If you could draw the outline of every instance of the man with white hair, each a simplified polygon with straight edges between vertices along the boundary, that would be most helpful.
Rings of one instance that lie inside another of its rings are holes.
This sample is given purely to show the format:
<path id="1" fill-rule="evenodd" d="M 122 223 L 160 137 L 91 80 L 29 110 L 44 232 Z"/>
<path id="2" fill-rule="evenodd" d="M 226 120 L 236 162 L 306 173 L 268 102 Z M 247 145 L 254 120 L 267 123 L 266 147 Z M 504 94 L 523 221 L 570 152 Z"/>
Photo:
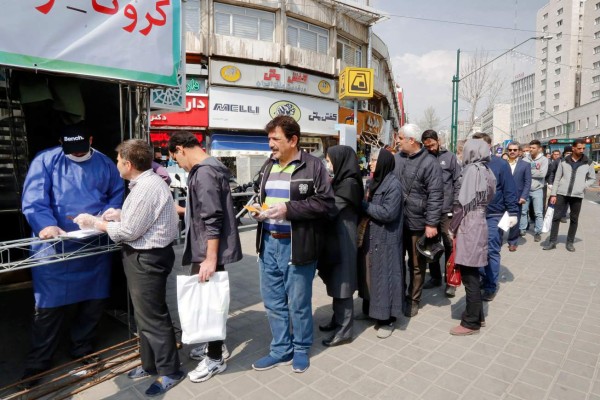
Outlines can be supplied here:
<path id="1" fill-rule="evenodd" d="M 402 183 L 404 220 L 403 233 L 403 244 L 408 253 L 408 262 L 407 267 L 410 278 L 407 307 L 405 311 L 405 316 L 412 317 L 418 313 L 419 306 L 426 269 L 426 262 L 416 249 L 416 243 L 424 235 L 428 238 L 433 238 L 437 236 L 443 208 L 443 189 L 442 170 L 436 158 L 427 151 L 421 144 L 421 136 L 422 132 L 416 124 L 405 124 L 399 131 L 398 135 L 399 153 L 395 155 L 395 173 Z"/>

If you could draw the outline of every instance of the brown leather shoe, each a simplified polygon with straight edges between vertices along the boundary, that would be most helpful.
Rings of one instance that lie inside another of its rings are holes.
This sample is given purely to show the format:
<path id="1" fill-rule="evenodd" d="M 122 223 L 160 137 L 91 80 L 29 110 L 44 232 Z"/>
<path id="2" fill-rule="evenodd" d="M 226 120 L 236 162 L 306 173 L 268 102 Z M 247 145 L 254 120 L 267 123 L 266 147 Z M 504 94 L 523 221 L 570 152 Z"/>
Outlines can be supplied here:
<path id="1" fill-rule="evenodd" d="M 475 330 L 463 327 L 462 325 L 458 325 L 450 330 L 449 334 L 456 336 L 465 336 L 469 335 L 478 334 L 480 330 Z"/>
<path id="2" fill-rule="evenodd" d="M 509 245 L 508 247 L 510 252 L 514 252 L 516 251 L 518 246 L 516 245 Z"/>

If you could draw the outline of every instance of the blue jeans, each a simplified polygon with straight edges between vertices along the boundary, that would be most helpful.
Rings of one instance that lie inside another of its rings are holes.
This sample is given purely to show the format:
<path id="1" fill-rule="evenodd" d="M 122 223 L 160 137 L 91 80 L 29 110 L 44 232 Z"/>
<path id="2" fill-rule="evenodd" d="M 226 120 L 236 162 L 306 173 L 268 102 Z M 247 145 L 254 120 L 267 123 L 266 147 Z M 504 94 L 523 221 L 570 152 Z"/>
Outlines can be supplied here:
<path id="1" fill-rule="evenodd" d="M 489 216 L 486 218 L 488 229 L 488 265 L 479 269 L 482 280 L 482 286 L 483 290 L 492 293 L 498 291 L 498 280 L 500 268 L 500 264 L 501 236 L 499 231 L 498 224 L 502 216 Z"/>
<path id="2" fill-rule="evenodd" d="M 519 227 L 521 231 L 526 231 L 529 219 L 528 212 L 530 203 L 532 200 L 535 216 L 535 227 L 534 234 L 541 234 L 542 229 L 543 225 L 543 211 L 544 207 L 543 200 L 543 193 L 544 189 L 543 188 L 531 192 L 529 197 L 526 201 L 522 208 L 521 214 L 520 225 Z"/>
<path id="3" fill-rule="evenodd" d="M 287 359 L 294 353 L 308 353 L 313 341 L 312 290 L 313 281 L 315 274 L 316 262 L 309 264 L 297 266 L 291 263 L 291 239 L 274 239 L 267 231 L 262 238 L 262 249 L 259 257 L 261 293 L 269 322 L 273 338 L 270 347 L 270 356 L 277 359 Z"/>

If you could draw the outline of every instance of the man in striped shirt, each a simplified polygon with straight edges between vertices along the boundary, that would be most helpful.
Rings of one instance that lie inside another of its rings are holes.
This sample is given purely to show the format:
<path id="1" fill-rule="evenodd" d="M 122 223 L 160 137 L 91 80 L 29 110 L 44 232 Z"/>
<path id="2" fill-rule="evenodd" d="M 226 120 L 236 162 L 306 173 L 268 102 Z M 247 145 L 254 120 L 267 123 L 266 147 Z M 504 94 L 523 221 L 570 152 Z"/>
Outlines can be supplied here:
<path id="1" fill-rule="evenodd" d="M 182 380 L 186 376 L 180 369 L 180 362 L 177 350 L 173 326 L 165 299 L 167 278 L 172 269 L 175 257 L 172 244 L 178 233 L 178 218 L 170 190 L 160 177 L 152 171 L 152 148 L 143 140 L 133 139 L 121 143 L 117 148 L 117 167 L 122 178 L 129 181 L 130 192 L 124 202 L 122 210 L 108 209 L 100 218 L 87 214 L 78 215 L 74 221 L 83 229 L 94 229 L 106 232 L 112 240 L 123 245 L 123 263 L 139 333 L 142 365 L 128 373 L 128 377 L 132 379 L 142 378 L 152 375 L 159 375 L 145 392 L 147 396 L 156 396 L 164 393 Z"/>
<path id="2" fill-rule="evenodd" d="M 288 116 L 277 116 L 266 127 L 273 156 L 263 165 L 260 174 L 259 202 L 268 204 L 268 209 L 254 216 L 259 222 L 257 232 L 257 250 L 259 257 L 261 292 L 273 337 L 269 354 L 253 363 L 253 369 L 260 371 L 291 363 L 294 372 L 303 373 L 310 366 L 308 353 L 313 342 L 313 326 L 311 300 L 312 296 L 312 285 L 319 251 L 318 246 L 322 241 L 319 225 L 334 209 L 334 197 L 325 166 L 320 160 L 299 149 L 300 127 L 294 119 Z"/>

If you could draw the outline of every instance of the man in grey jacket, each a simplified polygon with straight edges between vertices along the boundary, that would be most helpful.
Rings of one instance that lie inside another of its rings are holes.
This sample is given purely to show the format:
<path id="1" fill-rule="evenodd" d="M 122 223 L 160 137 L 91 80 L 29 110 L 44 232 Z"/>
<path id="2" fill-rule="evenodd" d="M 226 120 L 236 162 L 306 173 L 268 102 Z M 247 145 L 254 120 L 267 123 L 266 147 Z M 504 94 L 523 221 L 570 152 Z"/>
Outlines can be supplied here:
<path id="1" fill-rule="evenodd" d="M 543 224 L 544 212 L 545 179 L 548 168 L 548 160 L 543 151 L 541 144 L 538 140 L 533 140 L 529 143 L 530 151 L 529 158 L 525 159 L 530 163 L 531 169 L 531 186 L 528 199 L 522 209 L 520 224 L 521 237 L 525 235 L 528 223 L 528 217 L 529 203 L 532 201 L 535 215 L 534 242 L 541 242 L 541 233 Z"/>
<path id="2" fill-rule="evenodd" d="M 452 215 L 453 204 L 459 188 L 457 184 L 461 171 L 461 167 L 454 153 L 450 152 L 441 146 L 437 133 L 433 130 L 426 130 L 421 137 L 421 141 L 430 154 L 436 157 L 442 170 L 443 190 L 443 205 L 440 226 L 440 231 L 445 251 L 445 260 L 447 261 L 452 254 L 453 244 L 448 232 Z M 428 264 L 431 278 L 423 285 L 423 289 L 430 289 L 441 286 L 444 273 L 441 267 L 441 261 Z M 447 297 L 454 297 L 455 293 L 455 287 L 447 285 L 445 291 Z"/>
<path id="3" fill-rule="evenodd" d="M 551 250 L 556 248 L 557 237 L 561 218 L 566 210 L 567 206 L 570 206 L 570 222 L 566 242 L 566 249 L 571 252 L 575 252 L 575 248 L 573 244 L 578 225 L 578 219 L 581 207 L 585 189 L 589 187 L 595 183 L 596 179 L 594 168 L 590 160 L 584 155 L 585 143 L 582 139 L 578 139 L 573 142 L 572 154 L 566 157 L 560 163 L 557 169 L 549 202 L 555 207 L 550 236 L 544 250 Z"/>
<path id="4" fill-rule="evenodd" d="M 179 131 L 171 135 L 168 146 L 172 159 L 188 173 L 188 195 L 185 214 L 186 237 L 182 265 L 191 265 L 191 272 L 198 275 L 200 282 L 205 282 L 217 271 L 224 271 L 224 265 L 238 261 L 243 257 L 229 184 L 230 171 L 220 161 L 204 152 L 195 136 L 191 132 Z M 190 353 L 190 358 L 201 361 L 198 366 L 187 375 L 194 382 L 203 382 L 226 369 L 225 360 L 229 355 L 222 340 L 195 347 Z"/>
<path id="5" fill-rule="evenodd" d="M 416 242 L 425 234 L 429 239 L 437 236 L 443 208 L 444 198 L 442 175 L 442 170 L 437 159 L 421 146 L 421 129 L 415 124 L 406 124 L 399 130 L 398 139 L 401 152 L 395 155 L 395 168 L 394 172 L 402 183 L 404 220 L 403 233 L 404 247 L 408 253 L 408 262 L 407 267 L 410 278 L 407 307 L 405 311 L 405 316 L 410 317 L 417 315 L 426 271 L 426 262 L 416 249 Z"/>

